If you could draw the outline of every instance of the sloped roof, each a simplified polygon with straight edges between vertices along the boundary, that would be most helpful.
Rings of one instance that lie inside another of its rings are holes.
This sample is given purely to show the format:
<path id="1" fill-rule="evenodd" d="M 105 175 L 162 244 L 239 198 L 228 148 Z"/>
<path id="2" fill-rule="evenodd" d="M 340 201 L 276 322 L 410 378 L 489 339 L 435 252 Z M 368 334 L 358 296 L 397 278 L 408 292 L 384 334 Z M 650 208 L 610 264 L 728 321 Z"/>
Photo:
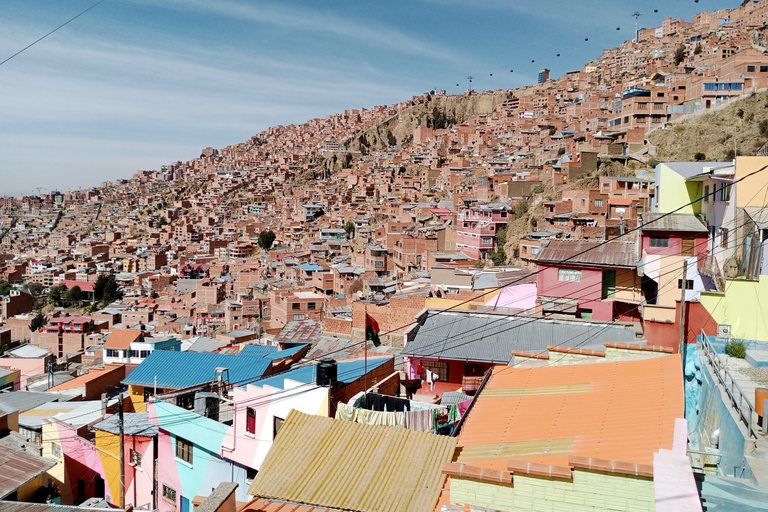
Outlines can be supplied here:
<path id="1" fill-rule="evenodd" d="M 229 381 L 233 383 L 260 378 L 271 364 L 270 359 L 210 353 L 181 352 L 165 350 L 155 350 L 122 382 L 128 385 L 153 386 L 156 376 L 158 388 L 178 389 L 190 387 L 212 381 L 217 367 L 227 368 L 229 372 Z"/>
<path id="2" fill-rule="evenodd" d="M 18 448 L 12 443 L 5 440 L 0 440 L 0 474 L 2 474 L 0 481 L 0 498 L 4 498 L 55 465 L 57 461 L 41 457 L 30 451 L 23 450 Z"/>
<path id="3" fill-rule="evenodd" d="M 451 461 L 456 443 L 456 438 L 392 427 L 367 425 L 305 414 L 293 410 L 288 416 L 247 493 L 260 498 L 284 500 L 316 506 L 367 512 L 388 512 L 394 510 L 405 512 L 432 511 L 436 505 L 445 477 L 441 473 L 441 464 Z M 364 445 L 371 457 L 361 457 L 360 450 Z"/>
<path id="4" fill-rule="evenodd" d="M 150 422 L 148 413 L 124 413 L 124 435 L 135 435 L 148 437 L 152 437 L 158 434 L 158 427 Z M 100 422 L 93 425 L 94 428 L 114 434 L 119 434 L 119 416 L 115 414 Z"/>
<path id="5" fill-rule="evenodd" d="M 603 350 L 605 341 L 635 342 L 635 330 L 616 324 L 520 317 L 457 311 L 442 312 L 430 310 L 424 320 L 410 333 L 408 343 L 402 351 L 402 356 L 507 364 L 512 360 L 512 350 L 545 352 L 548 345 L 553 345 Z"/>
<path id="6" fill-rule="evenodd" d="M 536 259 L 537 263 L 563 263 L 563 265 L 636 268 L 637 264 L 636 248 L 634 243 L 602 242 L 582 240 L 550 240 L 548 244 L 541 249 Z"/>
<path id="7" fill-rule="evenodd" d="M 653 452 L 672 448 L 676 418 L 683 417 L 684 398 L 680 360 L 678 354 L 644 360 L 532 368 L 496 367 L 467 416 L 458 440 L 459 455 L 457 461 L 472 466 L 507 471 L 509 461 L 527 462 L 567 467 L 572 457 L 584 457 L 643 465 L 653 465 Z"/>
<path id="8" fill-rule="evenodd" d="M 667 214 L 654 212 L 642 213 L 643 232 L 652 231 L 670 231 L 693 232 L 708 233 L 708 229 L 695 215 L 689 214 Z"/>
<path id="9" fill-rule="evenodd" d="M 130 344 L 137 341 L 143 333 L 143 331 L 136 329 L 113 329 L 109 334 L 103 346 L 105 348 L 125 350 L 130 348 Z"/>

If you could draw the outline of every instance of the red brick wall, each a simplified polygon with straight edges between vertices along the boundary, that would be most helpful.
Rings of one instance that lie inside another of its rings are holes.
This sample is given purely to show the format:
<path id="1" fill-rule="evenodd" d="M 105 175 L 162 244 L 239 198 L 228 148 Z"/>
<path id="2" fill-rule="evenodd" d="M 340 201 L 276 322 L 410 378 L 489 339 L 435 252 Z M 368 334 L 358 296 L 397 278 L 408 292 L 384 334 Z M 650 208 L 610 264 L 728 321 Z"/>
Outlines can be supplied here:
<path id="1" fill-rule="evenodd" d="M 322 333 L 325 335 L 340 335 L 343 337 L 351 337 L 352 327 L 352 322 L 344 320 L 329 318 L 322 319 Z"/>

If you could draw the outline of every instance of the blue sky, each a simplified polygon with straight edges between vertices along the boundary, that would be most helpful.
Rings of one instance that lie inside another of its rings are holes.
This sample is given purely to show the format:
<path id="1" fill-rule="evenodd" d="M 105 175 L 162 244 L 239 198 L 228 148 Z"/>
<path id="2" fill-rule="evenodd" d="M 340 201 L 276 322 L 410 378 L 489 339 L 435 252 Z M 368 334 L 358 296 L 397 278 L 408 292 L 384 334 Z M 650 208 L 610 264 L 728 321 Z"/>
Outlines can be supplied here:
<path id="1" fill-rule="evenodd" d="M 548 67 L 556 77 L 599 56 L 601 51 L 633 37 L 635 9 L 643 13 L 640 26 L 655 27 L 667 16 L 690 18 L 699 11 L 738 6 L 738 2 L 658 0 L 654 2 L 617 0 L 405 0 L 371 1 L 218 0 L 109 0 L 0 67 L 0 195 L 32 194 L 36 187 L 65 190 L 97 185 L 106 180 L 130 176 L 138 169 L 156 169 L 165 163 L 193 158 L 206 146 L 221 147 L 243 141 L 269 126 L 302 122 L 343 110 L 399 102 L 434 88 L 444 88 L 450 93 L 465 91 L 470 74 L 476 91 L 533 84 L 539 67 Z M 96 0 L 4 0 L 0 5 L 0 61 L 89 6 Z"/>

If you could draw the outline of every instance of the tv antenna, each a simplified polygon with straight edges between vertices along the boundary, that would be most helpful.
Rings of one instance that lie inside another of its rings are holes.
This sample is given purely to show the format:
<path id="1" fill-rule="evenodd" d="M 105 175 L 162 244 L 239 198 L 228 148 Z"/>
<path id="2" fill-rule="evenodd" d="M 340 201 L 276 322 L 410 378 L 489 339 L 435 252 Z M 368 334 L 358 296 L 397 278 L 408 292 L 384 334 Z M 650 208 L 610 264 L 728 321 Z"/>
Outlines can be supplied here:
<path id="1" fill-rule="evenodd" d="M 469 82 L 469 92 L 471 95 L 472 89 L 472 82 L 473 78 L 471 75 L 467 78 Z"/>
<path id="2" fill-rule="evenodd" d="M 639 42 L 639 35 L 638 20 L 641 15 L 643 14 L 638 11 L 635 11 L 632 15 L 636 20 L 636 35 L 635 42 Z"/>

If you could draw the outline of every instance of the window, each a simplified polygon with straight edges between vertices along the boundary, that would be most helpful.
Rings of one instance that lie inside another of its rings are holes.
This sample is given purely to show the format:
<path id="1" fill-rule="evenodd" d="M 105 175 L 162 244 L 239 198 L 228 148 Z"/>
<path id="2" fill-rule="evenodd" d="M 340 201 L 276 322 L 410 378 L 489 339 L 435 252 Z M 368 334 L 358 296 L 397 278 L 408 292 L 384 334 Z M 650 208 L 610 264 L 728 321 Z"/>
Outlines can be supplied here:
<path id="1" fill-rule="evenodd" d="M 301 303 L 292 303 L 292 310 L 300 310 L 301 308 Z"/>
<path id="2" fill-rule="evenodd" d="M 131 459 L 131 464 L 134 466 L 140 466 L 141 464 L 142 458 L 140 453 L 134 450 L 131 450 L 130 455 Z"/>
<path id="3" fill-rule="evenodd" d="M 585 206 L 586 202 L 586 200 L 585 199 L 581 199 L 581 205 L 584 206 Z"/>
<path id="4" fill-rule="evenodd" d="M 148 350 L 141 350 L 140 353 L 140 358 L 145 358 L 149 357 L 150 353 L 150 351 Z"/>
<path id="5" fill-rule="evenodd" d="M 246 480 L 251 481 L 253 480 L 258 473 L 258 470 L 246 467 Z"/>
<path id="6" fill-rule="evenodd" d="M 315 310 L 316 308 L 316 303 L 314 302 L 310 302 L 306 304 L 308 305 L 307 306 L 308 310 Z"/>
<path id="7" fill-rule="evenodd" d="M 194 463 L 193 462 L 193 445 L 188 441 L 180 437 L 176 436 L 176 457 L 190 464 Z"/>
<path id="8" fill-rule="evenodd" d="M 437 374 L 439 381 L 444 382 L 448 382 L 449 373 L 448 370 L 448 363 L 443 361 L 428 361 L 422 360 L 421 364 L 423 368 Z"/>
<path id="9" fill-rule="evenodd" d="M 603 205 L 603 200 L 601 199 L 596 199 L 594 202 L 594 206 L 597 207 L 602 207 Z"/>
<path id="10" fill-rule="evenodd" d="M 730 193 L 731 185 L 729 184 L 725 184 L 721 187 L 720 192 L 720 201 L 726 202 L 729 201 L 730 197 Z"/>
<path id="11" fill-rule="evenodd" d="M 692 290 L 694 281 L 692 280 L 686 280 L 686 290 Z M 678 279 L 678 289 L 681 289 L 682 285 L 682 279 Z"/>
<path id="12" fill-rule="evenodd" d="M 294 314 L 293 316 L 293 320 L 296 321 L 301 321 L 305 319 L 305 315 L 303 314 Z"/>
<path id="13" fill-rule="evenodd" d="M 532 247 L 531 250 L 531 254 L 536 255 L 539 253 L 540 249 L 539 247 Z"/>
<path id="14" fill-rule="evenodd" d="M 274 415 L 273 420 L 273 438 L 276 437 L 283 424 L 284 420 L 283 418 L 280 418 Z"/>
<path id="15" fill-rule="evenodd" d="M 113 349 L 107 349 L 107 357 L 111 357 L 118 358 L 120 357 L 119 354 L 120 351 Z"/>
<path id="16" fill-rule="evenodd" d="M 768 66 L 761 65 L 760 68 L 760 72 L 768 72 Z"/>
<path id="17" fill-rule="evenodd" d="M 651 237 L 650 240 L 650 247 L 659 248 L 668 248 L 669 246 L 669 240 L 668 238 L 660 237 Z"/>
<path id="18" fill-rule="evenodd" d="M 709 202 L 709 193 L 710 195 L 709 189 L 710 189 L 709 185 L 705 185 L 704 188 L 703 201 L 705 202 Z"/>
<path id="19" fill-rule="evenodd" d="M 560 268 L 558 271 L 558 281 L 577 282 L 581 282 L 581 270 L 577 269 Z"/>
<path id="20" fill-rule="evenodd" d="M 251 434 L 255 434 L 256 424 L 256 413 L 254 408 L 247 408 L 246 421 L 246 432 Z"/>
<path id="21" fill-rule="evenodd" d="M 754 72 L 755 70 L 755 66 L 753 65 L 748 65 L 747 67 L 747 71 L 750 72 Z"/>
<path id="22" fill-rule="evenodd" d="M 493 238 L 491 237 L 482 237 L 482 243 L 485 244 L 492 244 L 493 242 Z"/>
<path id="23" fill-rule="evenodd" d="M 61 446 L 55 443 L 51 443 L 52 451 L 53 456 L 57 458 L 61 457 Z"/>
<path id="24" fill-rule="evenodd" d="M 720 244 L 721 248 L 727 249 L 728 247 L 728 229 L 726 228 L 720 228 L 720 234 L 721 242 Z"/>
<path id="25" fill-rule="evenodd" d="M 167 500 L 175 505 L 176 501 L 176 491 L 172 488 L 166 484 L 163 484 L 162 493 L 163 499 Z"/>

